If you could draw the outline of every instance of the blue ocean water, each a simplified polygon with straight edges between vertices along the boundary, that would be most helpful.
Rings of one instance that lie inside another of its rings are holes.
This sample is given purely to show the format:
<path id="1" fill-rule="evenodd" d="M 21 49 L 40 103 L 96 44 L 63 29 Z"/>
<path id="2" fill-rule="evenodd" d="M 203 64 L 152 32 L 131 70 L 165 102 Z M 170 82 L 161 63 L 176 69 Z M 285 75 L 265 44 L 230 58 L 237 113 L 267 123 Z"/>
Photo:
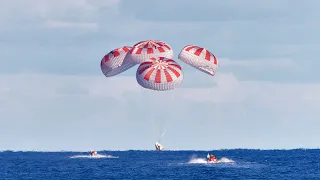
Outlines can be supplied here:
<path id="1" fill-rule="evenodd" d="M 282 180 L 287 179 L 296 180 L 303 179 L 310 180 L 315 179 L 320 180 L 320 150 L 305 150 L 301 149 L 293 150 L 219 150 L 209 152 L 215 154 L 222 162 L 215 164 L 206 164 L 205 158 L 208 151 L 106 151 L 97 152 L 102 155 L 95 158 L 90 158 L 86 152 L 19 152 L 5 151 L 0 153 L 0 180 L 61 180 L 65 179 L 72 180 L 93 180 L 130 179 L 141 180 L 145 179 L 160 180 L 171 179 L 169 180 L 182 179 L 186 180 L 193 179 L 242 179 L 246 180 L 253 179 L 273 179 Z"/>

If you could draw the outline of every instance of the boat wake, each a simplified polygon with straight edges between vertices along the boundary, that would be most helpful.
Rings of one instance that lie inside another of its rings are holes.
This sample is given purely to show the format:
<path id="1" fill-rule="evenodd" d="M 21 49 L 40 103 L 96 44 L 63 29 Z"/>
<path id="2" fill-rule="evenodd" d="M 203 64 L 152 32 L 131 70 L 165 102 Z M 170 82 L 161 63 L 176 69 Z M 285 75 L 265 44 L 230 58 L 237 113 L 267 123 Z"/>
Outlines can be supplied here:
<path id="1" fill-rule="evenodd" d="M 204 158 L 193 158 L 189 160 L 188 163 L 189 164 L 208 164 L 207 160 Z M 214 163 L 212 164 L 217 163 L 234 163 L 236 162 L 232 160 L 225 157 L 222 157 L 222 158 L 217 161 L 219 162 L 208 162 L 210 163 Z"/>
<path id="2" fill-rule="evenodd" d="M 108 158 L 120 158 L 116 156 L 108 155 L 97 154 L 92 156 L 90 155 L 76 155 L 69 157 L 72 158 L 89 158 L 93 159 Z"/>

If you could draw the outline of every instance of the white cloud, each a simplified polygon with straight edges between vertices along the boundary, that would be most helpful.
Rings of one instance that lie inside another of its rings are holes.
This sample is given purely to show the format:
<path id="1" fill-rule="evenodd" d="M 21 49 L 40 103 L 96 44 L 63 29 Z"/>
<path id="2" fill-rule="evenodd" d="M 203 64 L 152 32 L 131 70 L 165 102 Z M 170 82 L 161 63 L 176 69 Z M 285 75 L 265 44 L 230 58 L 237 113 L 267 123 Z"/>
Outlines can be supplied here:
<path id="1" fill-rule="evenodd" d="M 297 71 L 302 70 L 302 67 L 297 64 L 290 58 L 273 58 L 257 59 L 253 59 L 241 60 L 243 59 L 237 60 L 224 58 L 220 58 L 220 67 L 224 67 L 231 66 L 247 68 L 257 71 L 265 70 L 269 70 L 270 72 L 270 69 L 275 70 L 273 69 L 286 70 Z"/>
<path id="2" fill-rule="evenodd" d="M 306 2 L 298 2 L 293 4 L 288 0 L 272 0 L 261 3 L 251 0 L 246 0 L 239 2 L 235 2 L 231 0 L 228 0 L 217 2 L 210 0 L 202 0 L 201 3 L 180 3 L 179 1 L 173 2 L 174 1 L 165 0 L 154 2 L 145 2 L 142 0 L 131 1 L 129 0 L 125 3 L 121 4 L 123 11 L 134 15 L 140 19 L 162 21 L 227 21 L 250 20 L 258 20 L 262 21 L 277 20 L 288 20 L 288 18 L 293 17 L 298 21 L 306 17 L 315 18 L 313 12 L 316 12 L 316 7 L 320 2 L 313 0 Z M 298 14 L 298 10 L 309 10 L 308 13 L 303 13 L 302 18 Z M 166 9 L 165 14 L 161 9 Z M 147 8 L 153 6 L 158 8 Z M 250 31 L 251 27 L 247 30 Z"/>
<path id="3" fill-rule="evenodd" d="M 0 22 L 8 24 L 12 24 L 12 22 L 22 21 L 18 23 L 24 23 L 28 20 L 31 21 L 39 20 L 39 21 L 52 19 L 59 20 L 67 20 L 71 18 L 76 21 L 81 20 L 92 19 L 97 18 L 97 14 L 99 10 L 106 8 L 108 12 L 117 13 L 117 6 L 120 2 L 120 0 L 67 0 L 63 1 L 45 0 L 31 0 L 27 1 L 19 0 L 12 1 L 8 0 L 0 1 L 0 15 L 2 15 L 0 18 Z"/>
<path id="4" fill-rule="evenodd" d="M 221 103 L 232 103 L 244 101 L 247 95 L 247 93 L 244 88 L 236 78 L 230 73 L 226 73 L 228 74 L 217 75 L 211 80 L 215 85 L 214 87 L 200 88 L 195 87 L 184 89 L 179 90 L 179 92 L 177 96 L 182 96 L 181 98 L 193 101 L 203 102 L 210 101 L 208 102 Z M 199 76 L 197 77 L 203 79 L 207 78 L 203 75 L 204 76 Z M 186 79 L 186 77 L 184 81 L 189 81 L 191 80 Z M 193 82 L 189 82 L 190 84 Z"/>
<path id="5" fill-rule="evenodd" d="M 92 31 L 97 31 L 99 27 L 97 23 L 79 23 L 73 22 L 59 21 L 49 20 L 45 22 L 44 25 L 45 28 L 54 29 L 66 28 L 67 29 L 80 29 Z"/>
<path id="6" fill-rule="evenodd" d="M 8 138 L 3 140 L 0 149 L 32 149 L 55 150 L 65 149 L 78 150 L 85 150 L 90 148 L 101 149 L 150 149 L 156 139 L 157 133 L 154 128 L 154 123 L 161 124 L 163 118 L 168 118 L 166 124 L 168 129 L 164 139 L 167 149 L 198 149 L 221 148 L 293 148 L 303 144 L 308 147 L 314 147 L 318 145 L 316 139 L 310 139 L 309 135 L 320 135 L 316 129 L 320 124 L 316 120 L 320 114 L 315 106 L 320 104 L 319 98 L 317 99 L 320 88 L 320 84 L 280 84 L 269 82 L 252 82 L 240 81 L 231 74 L 220 74 L 215 77 L 202 76 L 213 82 L 213 86 L 206 88 L 181 88 L 168 92 L 142 91 L 133 77 L 122 77 L 106 78 L 102 76 L 72 76 L 37 74 L 21 74 L 1 76 L 0 81 L 2 85 L 0 89 L 0 111 L 2 118 L 0 130 Z M 198 140 L 209 137 L 219 137 L 219 143 L 213 146 Z M 191 77 L 184 82 L 191 82 L 197 79 Z M 216 131 L 210 131 L 211 127 L 216 127 Z M 16 144 L 12 142 L 25 142 Z M 285 143 L 280 139 L 286 139 Z M 293 133 L 297 131 L 302 133 Z"/>
<path id="7" fill-rule="evenodd" d="M 27 2 L 23 0 L 17 0 L 13 1 L 7 0 L 3 0 L 5 1 L 1 1 L 1 10 L 13 15 L 14 12 L 18 10 L 25 12 L 30 13 L 37 15 L 41 17 L 47 17 L 52 14 L 56 14 L 67 13 L 67 11 L 74 10 L 78 9 L 83 11 L 83 13 L 89 12 L 95 10 L 95 11 L 102 7 L 112 7 L 120 3 L 120 0 L 67 0 L 63 1 L 45 0 L 30 0 Z"/>

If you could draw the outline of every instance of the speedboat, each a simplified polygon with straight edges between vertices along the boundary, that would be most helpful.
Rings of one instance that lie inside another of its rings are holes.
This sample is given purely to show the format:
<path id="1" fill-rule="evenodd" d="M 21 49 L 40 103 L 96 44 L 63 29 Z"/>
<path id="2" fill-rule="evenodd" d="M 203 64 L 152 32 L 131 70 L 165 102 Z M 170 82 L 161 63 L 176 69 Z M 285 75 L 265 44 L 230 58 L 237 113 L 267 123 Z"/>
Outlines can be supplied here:
<path id="1" fill-rule="evenodd" d="M 213 156 L 215 155 L 209 155 L 208 153 L 207 158 L 207 163 L 218 163 L 218 161 L 217 157 Z"/>
<path id="2" fill-rule="evenodd" d="M 218 163 L 218 159 L 214 158 L 216 159 L 209 159 L 208 158 L 207 163 Z"/>
<path id="3" fill-rule="evenodd" d="M 91 156 L 96 156 L 97 154 L 97 152 L 93 150 L 91 150 L 90 153 Z"/>

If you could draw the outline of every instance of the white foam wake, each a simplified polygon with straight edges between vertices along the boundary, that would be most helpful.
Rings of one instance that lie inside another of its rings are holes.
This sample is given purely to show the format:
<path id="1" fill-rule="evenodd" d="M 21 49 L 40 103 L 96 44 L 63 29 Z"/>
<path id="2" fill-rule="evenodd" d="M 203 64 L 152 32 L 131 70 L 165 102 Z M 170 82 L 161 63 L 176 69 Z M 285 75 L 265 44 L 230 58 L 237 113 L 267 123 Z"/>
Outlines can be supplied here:
<path id="1" fill-rule="evenodd" d="M 206 164 L 207 162 L 208 161 L 204 158 L 193 158 L 189 160 L 188 163 L 189 164 Z"/>
<path id="2" fill-rule="evenodd" d="M 206 164 L 208 163 L 206 159 L 204 158 L 193 158 L 189 160 L 188 163 L 189 164 Z M 233 163 L 236 162 L 232 160 L 224 157 L 222 157 L 222 158 L 218 160 L 218 162 L 215 163 Z M 210 163 L 214 163 L 216 162 L 208 162 Z"/>
<path id="3" fill-rule="evenodd" d="M 89 155 L 76 155 L 69 157 L 72 158 L 90 158 L 94 159 L 105 158 L 120 158 L 116 156 L 108 155 L 97 154 L 93 156 Z"/>
<path id="4" fill-rule="evenodd" d="M 217 162 L 222 163 L 233 163 L 236 161 L 223 157 Z"/>

